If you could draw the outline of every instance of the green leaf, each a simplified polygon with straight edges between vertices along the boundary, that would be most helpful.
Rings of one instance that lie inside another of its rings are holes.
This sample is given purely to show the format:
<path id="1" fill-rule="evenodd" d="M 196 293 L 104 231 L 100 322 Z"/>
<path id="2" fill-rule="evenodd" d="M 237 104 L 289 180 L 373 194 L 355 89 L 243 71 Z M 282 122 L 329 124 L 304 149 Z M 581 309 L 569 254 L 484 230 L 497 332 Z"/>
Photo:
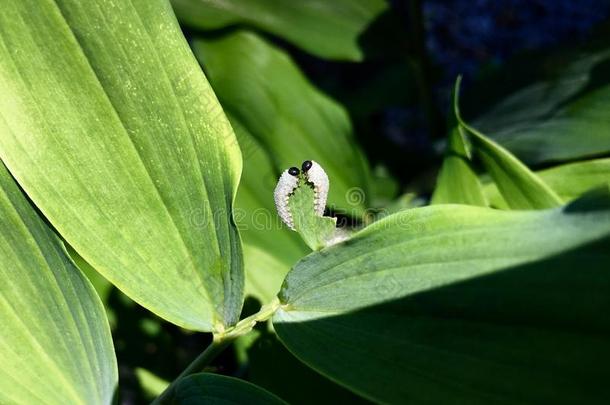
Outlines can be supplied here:
<path id="1" fill-rule="evenodd" d="M 607 158 L 567 164 L 536 172 L 537 176 L 541 179 L 559 195 L 562 200 L 569 201 L 576 199 L 592 189 L 608 184 L 610 181 L 610 158 Z M 490 202 L 494 207 L 498 208 L 507 209 L 508 207 L 494 183 L 489 183 L 484 186 L 484 191 Z"/>
<path id="2" fill-rule="evenodd" d="M 330 179 L 329 205 L 355 216 L 364 215 L 365 198 L 368 194 L 368 168 L 353 139 L 351 125 L 346 111 L 339 105 L 310 84 L 296 65 L 285 52 L 252 33 L 240 31 L 212 39 L 196 39 L 193 44 L 193 50 L 201 62 L 224 108 L 239 120 L 270 154 L 278 173 L 292 166 L 300 166 L 304 160 L 314 160 L 324 167 Z"/>
<path id="3" fill-rule="evenodd" d="M 569 160 L 610 153 L 610 120 L 607 113 L 607 107 L 610 102 L 610 82 L 608 82 L 610 63 L 610 49 L 569 58 L 564 56 L 551 58 L 545 61 L 543 66 L 553 68 L 544 72 L 544 77 L 537 81 L 528 83 L 506 96 L 473 122 L 475 126 L 515 154 L 521 159 L 531 164 L 553 161 Z M 531 62 L 527 60 L 525 70 L 529 78 L 533 76 Z M 514 75 L 514 69 L 507 73 L 509 77 Z"/>
<path id="4" fill-rule="evenodd" d="M 371 205 L 375 207 L 384 207 L 392 203 L 397 196 L 400 190 L 400 186 L 398 180 L 391 175 L 385 166 L 378 165 L 372 171 L 370 181 L 372 198 L 371 199 Z"/>
<path id="5" fill-rule="evenodd" d="M 295 266 L 288 275 L 280 294 L 281 304 L 272 321 L 279 338 L 297 357 L 321 373 L 370 399 L 386 403 L 475 403 L 484 402 L 547 403 L 602 402 L 610 393 L 606 379 L 610 369 L 610 348 L 607 344 L 610 332 L 610 247 L 610 195 L 607 191 L 600 199 L 578 201 L 564 208 L 533 211 L 502 211 L 472 206 L 442 205 L 411 209 L 385 218 L 371 225 L 347 241 L 310 255 Z"/>
<path id="6" fill-rule="evenodd" d="M 146 369 L 142 368 L 136 368 L 135 371 L 136 376 L 141 387 L 144 392 L 149 398 L 151 400 L 153 400 L 161 394 L 168 387 L 169 383 Z"/>
<path id="7" fill-rule="evenodd" d="M 384 0 L 335 0 L 331 1 L 321 0 L 295 1 L 253 0 L 248 1 L 230 0 L 172 0 L 172 4 L 177 15 L 181 22 L 191 27 L 207 30 L 213 30 L 238 25 L 248 26 L 277 35 L 316 56 L 323 58 L 359 61 L 363 59 L 364 55 L 360 42 L 361 36 L 370 24 L 388 8 Z"/>
<path id="8" fill-rule="evenodd" d="M 115 310 L 109 303 L 109 299 L 113 289 L 112 284 L 107 280 L 90 265 L 69 245 L 64 243 L 64 245 L 71 259 L 78 268 L 92 284 L 104 307 L 109 324 L 112 332 L 116 326 L 116 315 Z"/>
<path id="9" fill-rule="evenodd" d="M 482 206 L 487 206 L 487 202 L 478 178 L 471 166 L 471 161 L 470 154 L 465 143 L 464 138 L 463 130 L 460 126 L 456 126 L 450 133 L 448 143 L 446 155 L 437 182 L 431 202 L 433 204 L 444 204 L 451 203 Z"/>
<path id="10" fill-rule="evenodd" d="M 0 403 L 91 404 L 111 404 L 118 378 L 116 361 L 107 319 L 102 305 L 92 286 L 74 265 L 60 240 L 36 213 L 11 177 L 4 165 L 0 163 L 0 318 L 2 329 L 0 336 Z"/>
<path id="11" fill-rule="evenodd" d="M 470 136 L 474 151 L 479 157 L 494 180 L 503 196 L 511 208 L 518 209 L 541 209 L 555 207 L 561 205 L 562 201 L 551 188 L 508 151 L 465 122 L 460 115 L 459 106 L 459 90 L 461 78 L 457 79 L 454 94 L 454 112 L 459 124 Z"/>
<path id="12" fill-rule="evenodd" d="M 258 299 L 262 303 L 268 302 L 276 296 L 287 273 L 292 265 L 287 265 L 278 257 L 281 253 L 281 247 L 286 240 L 279 240 L 276 244 L 277 248 L 269 249 L 262 249 L 250 244 L 246 243 L 243 246 L 246 271 L 246 294 L 250 295 Z M 297 259 L 292 264 L 296 263 Z"/>
<path id="13" fill-rule="evenodd" d="M 246 293 L 255 296 L 265 304 L 275 297 L 287 272 L 296 262 L 310 251 L 297 234 L 286 227 L 278 217 L 273 199 L 273 194 L 278 177 L 270 158 L 265 150 L 236 117 L 228 115 L 241 148 L 244 162 L 242 174 L 235 203 L 235 219 L 244 243 L 244 263 L 246 274 Z"/>
<path id="14" fill-rule="evenodd" d="M 7 3 L 0 16 L 0 150 L 0 155 L 24 190 L 68 243 L 91 265 L 132 299 L 165 319 L 187 328 L 206 331 L 221 331 L 238 320 L 243 298 L 243 274 L 239 236 L 230 218 L 241 167 L 240 151 L 229 123 L 183 37 L 169 5 L 164 0 L 97 0 L 85 3 L 77 0 L 27 0 Z"/>
<path id="15" fill-rule="evenodd" d="M 248 354 L 249 362 L 247 372 L 248 380 L 255 384 L 280 396 L 291 404 L 339 404 L 362 405 L 370 403 L 317 373 L 294 357 L 281 343 L 274 332 L 263 332 L 248 348 Z"/>
<path id="16" fill-rule="evenodd" d="M 219 405 L 224 404 L 231 405 L 236 404 L 287 405 L 284 401 L 272 394 L 257 386 L 242 380 L 236 378 L 213 374 L 205 373 L 198 373 L 182 379 L 177 386 L 176 393 L 177 404 L 182 405 L 195 405 L 203 403 L 213 405 Z"/>
<path id="17" fill-rule="evenodd" d="M 300 184 L 289 199 L 289 208 L 293 218 L 295 229 L 303 239 L 306 244 L 313 250 L 319 250 L 329 244 L 335 235 L 336 225 L 336 218 L 324 217 L 317 216 L 314 211 L 314 189 L 301 180 Z"/>

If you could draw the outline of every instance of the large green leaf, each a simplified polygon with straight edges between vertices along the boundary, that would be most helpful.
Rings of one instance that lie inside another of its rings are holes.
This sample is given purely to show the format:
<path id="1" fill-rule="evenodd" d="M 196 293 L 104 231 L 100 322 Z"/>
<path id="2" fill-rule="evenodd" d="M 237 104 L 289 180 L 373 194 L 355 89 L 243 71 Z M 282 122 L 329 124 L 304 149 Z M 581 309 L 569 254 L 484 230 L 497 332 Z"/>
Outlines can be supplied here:
<path id="1" fill-rule="evenodd" d="M 536 172 L 537 176 L 541 179 L 559 195 L 562 200 L 569 201 L 578 198 L 591 189 L 606 185 L 610 183 L 610 158 L 607 158 L 567 164 Z M 494 183 L 489 183 L 484 186 L 484 191 L 489 200 L 491 205 L 497 208 L 507 209 L 508 206 Z"/>
<path id="2" fill-rule="evenodd" d="M 181 33 L 170 7 L 164 0 L 98 0 L 86 2 L 75 0 L 26 0 L 4 4 L 0 22 L 0 155 L 25 191 L 70 245 L 91 265 L 135 301 L 168 320 L 189 329 L 220 331 L 237 321 L 242 303 L 243 274 L 239 238 L 230 216 L 241 167 L 240 151 L 230 126 Z"/>
<path id="3" fill-rule="evenodd" d="M 244 245 L 244 262 L 246 273 L 246 293 L 255 296 L 265 303 L 275 297 L 287 272 L 296 262 L 310 251 L 297 234 L 286 227 L 281 221 L 276 212 L 273 196 L 278 176 L 267 153 L 261 145 L 235 117 L 228 115 L 242 150 L 243 160 L 243 172 L 235 203 L 235 217 Z"/>
<path id="4" fill-rule="evenodd" d="M 450 203 L 471 205 L 486 206 L 487 202 L 479 180 L 471 165 L 471 160 L 470 153 L 465 143 L 463 130 L 460 126 L 456 126 L 450 133 L 448 143 L 447 150 L 432 198 L 431 204 L 442 204 Z"/>
<path id="5" fill-rule="evenodd" d="M 363 215 L 365 205 L 365 198 L 368 193 L 368 169 L 353 139 L 350 121 L 345 110 L 310 84 L 296 65 L 285 52 L 252 33 L 240 31 L 213 39 L 196 39 L 193 44 L 194 52 L 201 62 L 224 108 L 239 120 L 263 145 L 270 152 L 277 171 L 280 172 L 292 166 L 300 166 L 304 160 L 315 160 L 325 169 L 330 179 L 329 205 L 355 216 Z"/>
<path id="6" fill-rule="evenodd" d="M 555 70 L 547 73 L 545 79 L 524 86 L 507 96 L 473 122 L 475 126 L 527 162 L 532 163 L 573 159 L 610 153 L 610 118 L 607 113 L 610 102 L 610 83 L 608 79 L 610 71 L 610 51 L 606 50 L 579 57 L 571 61 L 551 60 L 546 63 Z"/>
<path id="7" fill-rule="evenodd" d="M 489 403 L 502 402 L 525 403 L 551 403 L 600 402 L 610 395 L 607 376 L 610 371 L 610 316 L 610 196 L 606 193 L 597 199 L 578 201 L 564 208 L 536 211 L 501 211 L 473 206 L 441 205 L 411 209 L 385 218 L 364 229 L 349 241 L 312 254 L 299 263 L 287 276 L 280 295 L 281 305 L 273 320 L 279 338 L 300 359 L 322 373 L 368 398 L 389 403 Z"/>
<path id="8" fill-rule="evenodd" d="M 118 378 L 117 367 L 109 327 L 101 302 L 91 285 L 70 259 L 61 241 L 37 214 L 8 173 L 4 165 L 0 162 L 0 322 L 2 329 L 0 336 L 0 403 L 29 404 L 35 403 L 56 404 L 111 404 Z"/>
<path id="9" fill-rule="evenodd" d="M 231 405 L 236 404 L 287 405 L 284 401 L 267 391 L 248 382 L 231 377 L 207 373 L 200 373 L 189 376 L 180 381 L 176 389 L 176 403 L 180 405 L 197 405 L 203 403 L 213 405 Z"/>
<path id="10" fill-rule="evenodd" d="M 361 36 L 367 28 L 387 7 L 385 0 L 317 0 L 295 1 L 259 0 L 242 1 L 238 0 L 171 0 L 179 20 L 189 26 L 206 30 L 223 28 L 228 26 L 243 25 L 269 32 L 282 37 L 314 55 L 324 58 L 350 60 L 357 61 L 363 59 L 363 51 L 361 47 Z"/>

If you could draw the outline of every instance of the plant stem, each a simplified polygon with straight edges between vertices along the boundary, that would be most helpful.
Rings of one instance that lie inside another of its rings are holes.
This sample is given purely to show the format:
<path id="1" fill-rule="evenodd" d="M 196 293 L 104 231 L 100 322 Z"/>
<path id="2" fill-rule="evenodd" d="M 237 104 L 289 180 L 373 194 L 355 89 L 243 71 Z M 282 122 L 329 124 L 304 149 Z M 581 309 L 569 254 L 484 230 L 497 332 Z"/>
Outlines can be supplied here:
<path id="1" fill-rule="evenodd" d="M 231 338 L 217 339 L 216 334 L 211 344 L 170 384 L 162 394 L 152 402 L 153 405 L 170 403 L 171 400 L 174 395 L 175 388 L 181 379 L 189 375 L 202 370 L 222 352 L 235 338 Z"/>
<path id="2" fill-rule="evenodd" d="M 163 393 L 152 402 L 152 405 L 170 404 L 174 395 L 176 387 L 180 380 L 187 376 L 202 370 L 238 337 L 250 332 L 257 322 L 265 321 L 270 318 L 280 305 L 279 301 L 276 297 L 272 302 L 264 306 L 255 314 L 240 321 L 234 326 L 221 333 L 215 334 L 212 343 L 168 386 Z"/>

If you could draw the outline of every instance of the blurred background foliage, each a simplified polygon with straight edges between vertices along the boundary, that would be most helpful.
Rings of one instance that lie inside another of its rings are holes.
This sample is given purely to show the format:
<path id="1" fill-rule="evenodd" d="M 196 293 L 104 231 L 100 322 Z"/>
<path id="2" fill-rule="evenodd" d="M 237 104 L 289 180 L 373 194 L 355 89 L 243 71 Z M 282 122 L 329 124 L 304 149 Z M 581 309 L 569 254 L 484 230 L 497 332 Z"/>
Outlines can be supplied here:
<path id="1" fill-rule="evenodd" d="M 315 0 L 299 1 L 259 0 L 171 0 L 186 37 L 232 123 L 244 157 L 244 169 L 236 203 L 236 218 L 244 244 L 248 296 L 243 315 L 252 314 L 276 293 L 286 272 L 310 250 L 296 234 L 280 226 L 271 198 L 279 172 L 308 158 L 320 162 L 332 179 L 328 209 L 345 227 L 357 227 L 392 212 L 430 202 L 449 139 L 449 152 L 465 153 L 451 108 L 451 91 L 456 75 L 463 74 L 461 109 L 465 120 L 524 161 L 565 201 L 608 179 L 610 171 L 610 47 L 610 2 L 602 0 L 563 1 L 549 0 L 466 1 L 414 0 Z M 210 335 L 190 332 L 159 319 L 113 288 L 93 270 L 89 274 L 108 311 L 119 364 L 122 404 L 144 403 L 163 388 L 164 380 L 172 380 L 211 341 Z M 236 344 L 214 361 L 211 371 L 246 379 L 295 404 L 308 403 L 367 402 L 299 363 L 278 341 L 269 325 L 259 325 L 255 335 L 240 338 Z M 496 186 L 476 168 L 471 180 L 483 184 L 483 195 L 471 195 L 472 201 L 508 209 Z M 467 169 L 447 158 L 445 164 L 458 171 Z M 86 272 L 87 264 L 74 253 L 70 252 Z M 438 190 L 433 201 L 448 199 Z"/>

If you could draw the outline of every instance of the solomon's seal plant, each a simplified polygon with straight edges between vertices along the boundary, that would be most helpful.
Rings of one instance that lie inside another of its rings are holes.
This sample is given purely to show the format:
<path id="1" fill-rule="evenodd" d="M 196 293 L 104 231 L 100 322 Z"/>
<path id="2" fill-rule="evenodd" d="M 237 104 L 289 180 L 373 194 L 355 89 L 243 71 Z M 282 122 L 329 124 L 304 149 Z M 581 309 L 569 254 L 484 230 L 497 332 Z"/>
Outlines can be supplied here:
<path id="1" fill-rule="evenodd" d="M 604 403 L 610 395 L 610 224 L 608 86 L 589 79 L 607 72 L 608 52 L 596 52 L 559 68 L 551 79 L 522 89 L 475 121 L 461 115 L 456 84 L 445 153 L 435 180 L 429 182 L 431 162 L 419 180 L 403 184 L 411 197 L 401 198 L 396 180 L 371 165 L 358 145 L 347 110 L 312 84 L 287 52 L 259 32 L 285 37 L 293 45 L 320 57 L 357 61 L 364 58 L 365 29 L 390 11 L 385 1 L 313 0 L 306 2 L 226 1 L 172 0 L 191 41 L 186 41 L 169 2 L 162 0 L 23 0 L 3 2 L 0 22 L 0 404 L 111 404 L 122 390 L 146 390 L 153 403 L 208 403 L 279 404 L 285 402 L 352 403 L 363 398 L 374 403 Z M 146 369 L 160 358 L 173 365 L 159 379 Z M 197 354 L 186 355 L 187 347 L 197 346 Z M 543 171 L 529 166 L 543 162 Z"/>

